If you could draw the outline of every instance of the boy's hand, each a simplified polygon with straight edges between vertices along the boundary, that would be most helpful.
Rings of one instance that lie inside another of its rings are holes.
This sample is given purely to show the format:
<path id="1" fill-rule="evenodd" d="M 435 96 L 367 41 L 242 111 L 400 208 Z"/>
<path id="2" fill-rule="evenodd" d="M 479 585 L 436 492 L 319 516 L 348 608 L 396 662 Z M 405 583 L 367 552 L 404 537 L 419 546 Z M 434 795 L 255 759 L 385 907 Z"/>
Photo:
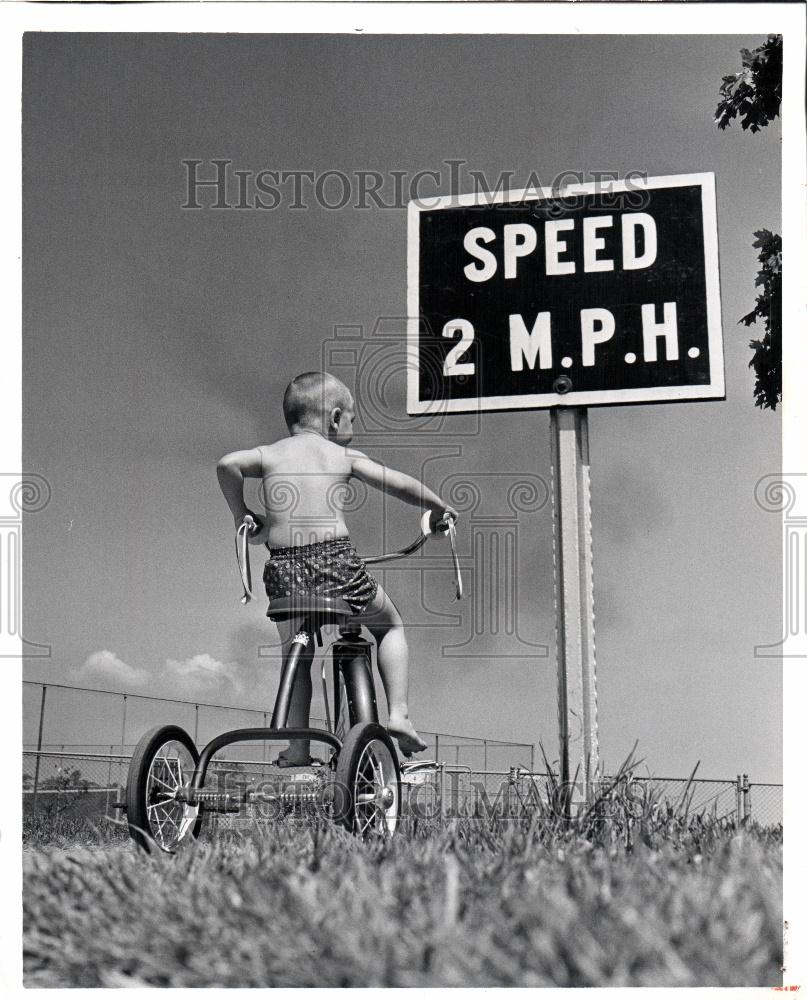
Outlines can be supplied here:
<path id="1" fill-rule="evenodd" d="M 251 544 L 263 544 L 265 539 L 261 537 L 264 531 L 265 525 L 261 518 L 252 512 L 248 510 L 241 516 L 236 516 L 234 519 L 236 533 L 243 523 L 249 523 L 248 540 Z"/>
<path id="2" fill-rule="evenodd" d="M 458 519 L 458 514 L 456 510 L 449 506 L 444 506 L 442 511 L 436 510 L 431 510 L 430 526 L 433 532 L 440 531 L 447 531 L 450 521 L 456 522 Z"/>

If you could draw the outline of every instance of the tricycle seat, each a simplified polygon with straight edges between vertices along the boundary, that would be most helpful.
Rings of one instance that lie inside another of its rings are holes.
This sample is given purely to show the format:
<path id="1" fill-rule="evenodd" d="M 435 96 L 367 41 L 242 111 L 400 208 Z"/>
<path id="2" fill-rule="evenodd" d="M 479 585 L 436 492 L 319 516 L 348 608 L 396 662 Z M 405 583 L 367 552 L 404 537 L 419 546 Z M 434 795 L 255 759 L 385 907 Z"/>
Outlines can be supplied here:
<path id="1" fill-rule="evenodd" d="M 310 594 L 297 597 L 285 597 L 272 600 L 267 611 L 267 616 L 274 622 L 289 620 L 293 618 L 308 618 L 314 629 L 329 624 L 342 624 L 355 614 L 349 604 L 342 599 Z"/>

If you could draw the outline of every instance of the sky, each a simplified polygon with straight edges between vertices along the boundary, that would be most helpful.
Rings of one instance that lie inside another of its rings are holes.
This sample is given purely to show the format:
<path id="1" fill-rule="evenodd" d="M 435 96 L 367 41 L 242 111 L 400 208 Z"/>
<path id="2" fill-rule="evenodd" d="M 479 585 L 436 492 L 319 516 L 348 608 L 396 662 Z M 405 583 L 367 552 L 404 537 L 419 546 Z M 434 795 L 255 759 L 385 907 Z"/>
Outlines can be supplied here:
<path id="1" fill-rule="evenodd" d="M 453 603 L 449 554 L 435 542 L 420 568 L 388 570 L 382 579 L 410 627 L 412 717 L 424 729 L 544 744 L 551 760 L 557 753 L 551 507 L 515 512 L 506 504 L 508 487 L 526 480 L 540 497 L 550 475 L 549 416 L 545 410 L 456 416 L 436 431 L 407 417 L 401 364 L 406 308 L 406 211 L 402 208 L 293 208 L 288 185 L 276 209 L 188 210 L 184 160 L 202 160 L 198 175 L 212 177 L 214 159 L 231 159 L 231 170 L 338 170 L 354 179 L 359 170 L 381 172 L 390 199 L 393 172 L 442 171 L 441 193 L 450 193 L 448 160 L 465 160 L 461 191 L 473 187 L 466 171 L 513 172 L 513 188 L 535 173 L 548 185 L 562 171 L 666 174 L 714 171 L 716 179 L 727 398 L 723 401 L 594 408 L 589 411 L 600 754 L 616 766 L 634 745 L 655 774 L 720 777 L 748 772 L 754 782 L 781 780 L 781 664 L 753 649 L 781 638 L 781 525 L 778 517 L 756 506 L 753 486 L 780 467 L 780 415 L 753 407 L 748 330 L 736 323 L 755 303 L 753 230 L 780 227 L 779 122 L 756 135 L 713 126 L 719 82 L 762 37 L 153 36 L 28 34 L 23 55 L 23 466 L 51 483 L 52 501 L 25 522 L 24 617 L 26 638 L 52 645 L 51 657 L 28 659 L 27 678 L 271 709 L 277 675 L 275 657 L 258 657 L 258 647 L 277 641 L 261 598 L 242 608 L 229 513 L 216 484 L 215 463 L 227 451 L 273 440 L 285 433 L 280 404 L 285 385 L 297 372 L 329 365 L 355 389 L 360 419 L 355 446 L 444 490 L 470 481 L 479 493 L 478 507 L 460 520 L 460 538 L 471 594 L 493 594 L 490 570 L 473 546 L 490 531 L 511 532 L 517 551 L 517 641 L 495 633 L 474 602 Z M 348 523 L 362 552 L 405 543 L 417 531 L 417 510 L 370 495 Z M 48 722 L 55 741 L 114 742 L 120 727 L 93 698 L 64 699 Z M 36 707 L 26 699 L 27 741 Z M 233 174 L 228 200 L 239 201 Z"/>

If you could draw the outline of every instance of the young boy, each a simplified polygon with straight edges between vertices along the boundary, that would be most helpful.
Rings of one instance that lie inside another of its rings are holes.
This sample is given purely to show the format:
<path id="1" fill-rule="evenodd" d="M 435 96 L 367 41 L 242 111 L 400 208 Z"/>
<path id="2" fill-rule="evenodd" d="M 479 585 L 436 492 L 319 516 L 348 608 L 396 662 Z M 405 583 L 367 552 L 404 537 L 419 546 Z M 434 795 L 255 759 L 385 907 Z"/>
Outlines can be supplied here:
<path id="1" fill-rule="evenodd" d="M 355 404 L 349 389 L 338 379 L 325 372 L 308 372 L 295 377 L 284 392 L 283 409 L 290 436 L 272 444 L 229 454 L 218 462 L 218 480 L 238 528 L 249 513 L 262 527 L 249 538 L 253 544 L 267 543 L 271 552 L 263 575 L 270 600 L 292 594 L 313 593 L 344 598 L 376 641 L 378 666 L 387 699 L 389 714 L 388 730 L 406 755 L 426 748 L 408 716 L 408 649 L 400 613 L 382 587 L 371 577 L 351 544 L 343 515 L 344 500 L 349 494 L 348 481 L 354 477 L 410 504 L 433 510 L 433 526 L 457 515 L 435 492 L 407 474 L 388 469 L 348 446 L 352 439 Z M 289 726 L 309 725 L 313 641 L 306 652 L 306 669 L 298 670 L 291 702 Z M 262 478 L 266 518 L 257 517 L 244 505 L 243 484 L 244 477 Z M 287 767 L 309 764 L 309 741 L 291 741 L 288 751 L 278 761 Z M 301 622 L 279 622 L 284 657 Z"/>

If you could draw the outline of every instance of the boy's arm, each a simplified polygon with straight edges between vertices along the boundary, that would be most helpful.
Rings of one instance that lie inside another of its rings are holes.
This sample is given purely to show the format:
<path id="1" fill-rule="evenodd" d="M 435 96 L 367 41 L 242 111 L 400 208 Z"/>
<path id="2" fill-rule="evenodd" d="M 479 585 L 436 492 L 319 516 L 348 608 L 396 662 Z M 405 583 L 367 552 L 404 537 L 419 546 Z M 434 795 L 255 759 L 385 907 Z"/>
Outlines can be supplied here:
<path id="1" fill-rule="evenodd" d="M 219 485 L 238 526 L 247 514 L 256 517 L 246 506 L 244 502 L 243 491 L 244 477 L 261 477 L 263 469 L 261 452 L 259 448 L 249 450 L 230 453 L 220 459 L 217 466 L 217 474 Z"/>
<path id="2" fill-rule="evenodd" d="M 371 486 L 410 504 L 423 508 L 432 507 L 436 514 L 448 513 L 456 520 L 457 512 L 444 502 L 435 492 L 413 477 L 394 469 L 388 468 L 369 458 L 361 452 L 355 452 L 352 461 L 352 475 Z"/>

